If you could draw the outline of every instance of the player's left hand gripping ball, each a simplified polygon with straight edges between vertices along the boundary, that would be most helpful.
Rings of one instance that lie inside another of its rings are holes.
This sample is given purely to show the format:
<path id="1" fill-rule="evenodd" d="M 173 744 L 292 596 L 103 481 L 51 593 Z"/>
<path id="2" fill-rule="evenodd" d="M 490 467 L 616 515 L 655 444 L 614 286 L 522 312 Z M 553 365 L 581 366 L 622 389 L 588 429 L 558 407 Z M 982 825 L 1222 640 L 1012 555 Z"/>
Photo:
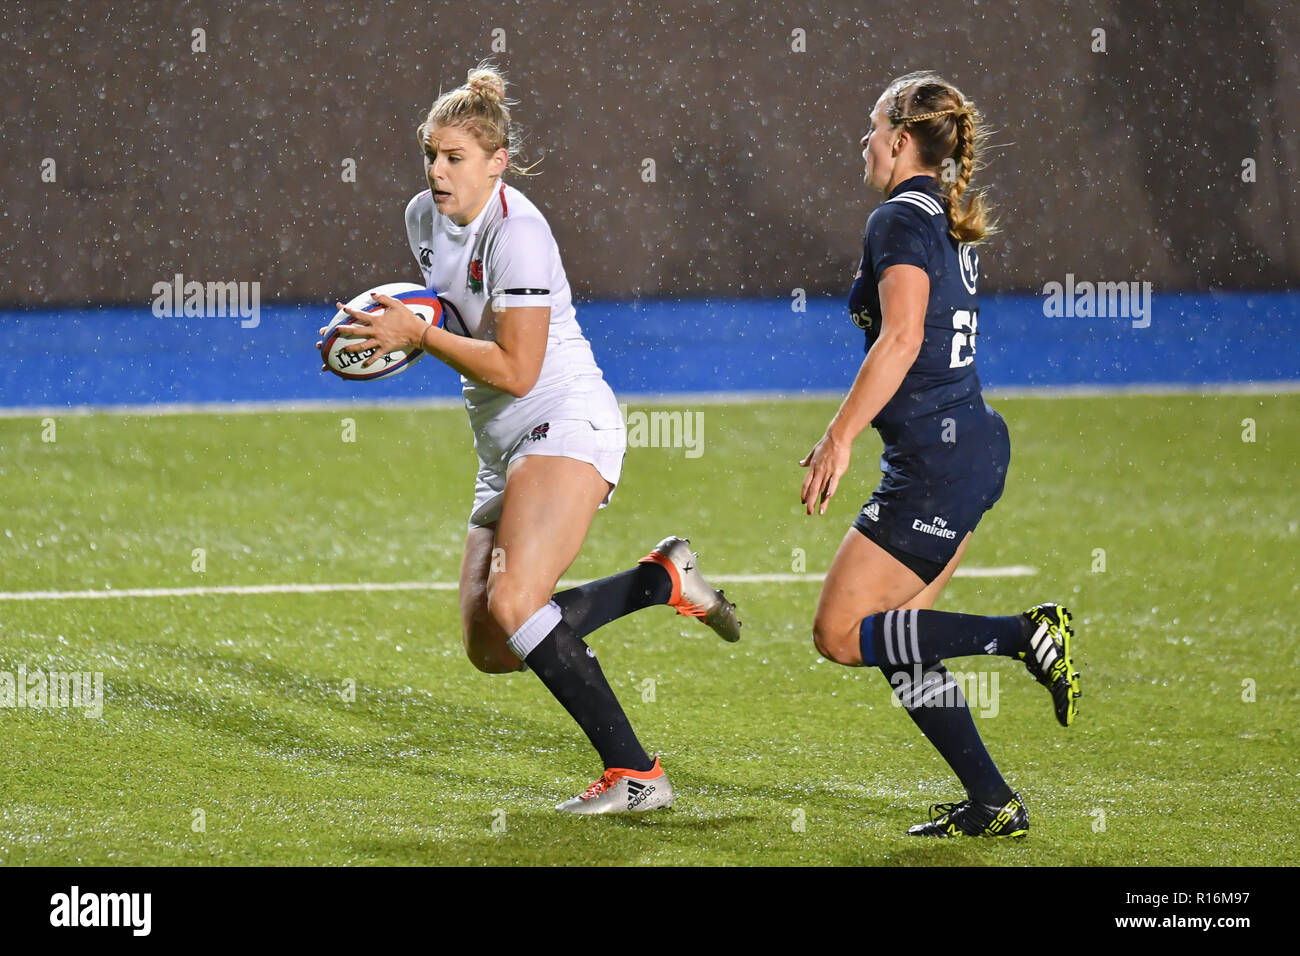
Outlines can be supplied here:
<path id="1" fill-rule="evenodd" d="M 419 348 L 393 350 L 380 356 L 372 364 L 366 365 L 366 360 L 374 357 L 380 349 L 376 346 L 356 351 L 347 351 L 347 346 L 362 340 L 354 336 L 341 334 L 339 327 L 351 324 L 355 319 L 341 308 L 322 332 L 323 339 L 318 345 L 326 369 L 343 378 L 351 380 L 372 380 L 397 374 L 416 362 L 425 353 Z M 371 314 L 384 312 L 385 306 L 378 302 L 377 296 L 387 296 L 402 303 L 424 322 L 441 327 L 445 316 L 442 302 L 433 291 L 412 283 L 397 282 L 382 285 L 357 296 L 347 303 L 347 307 Z"/>

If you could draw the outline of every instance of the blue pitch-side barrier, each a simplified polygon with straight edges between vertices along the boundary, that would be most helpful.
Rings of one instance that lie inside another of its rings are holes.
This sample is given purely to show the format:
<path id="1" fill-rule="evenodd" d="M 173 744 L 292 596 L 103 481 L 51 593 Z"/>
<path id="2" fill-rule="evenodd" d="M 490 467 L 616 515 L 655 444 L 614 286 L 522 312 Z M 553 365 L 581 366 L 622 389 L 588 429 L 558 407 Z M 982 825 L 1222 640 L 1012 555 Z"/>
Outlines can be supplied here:
<path id="1" fill-rule="evenodd" d="M 377 382 L 351 383 L 319 371 L 315 331 L 334 312 L 327 304 L 262 307 L 257 328 L 243 328 L 239 317 L 157 318 L 148 307 L 0 311 L 10 359 L 0 366 L 0 407 L 17 407 L 260 401 L 438 398 L 459 396 L 458 378 L 451 370 L 428 359 L 403 375 Z M 1149 328 L 1136 328 L 1129 318 L 1045 317 L 1042 295 L 984 296 L 979 314 L 977 360 L 985 387 L 1172 384 L 1207 385 L 1300 379 L 1300 292 L 1154 294 Z M 578 316 L 608 380 L 619 394 L 653 393 L 846 391 L 862 358 L 862 334 L 850 322 L 843 299 L 809 299 L 805 313 L 793 311 L 789 300 L 728 300 L 593 302 L 578 305 Z"/>

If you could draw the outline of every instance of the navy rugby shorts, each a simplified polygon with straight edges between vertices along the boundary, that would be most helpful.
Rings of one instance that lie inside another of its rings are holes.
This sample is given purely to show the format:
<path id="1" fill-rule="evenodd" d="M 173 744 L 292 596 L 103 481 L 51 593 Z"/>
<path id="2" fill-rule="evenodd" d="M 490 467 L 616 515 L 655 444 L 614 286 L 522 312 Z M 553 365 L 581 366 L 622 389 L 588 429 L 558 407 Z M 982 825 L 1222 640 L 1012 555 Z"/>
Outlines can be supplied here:
<path id="1" fill-rule="evenodd" d="M 886 448 L 881 460 L 882 480 L 853 523 L 853 527 L 910 568 L 927 584 L 939 576 L 961 543 L 1003 494 L 1010 455 L 1008 429 L 1002 417 L 979 398 L 975 402 L 907 423 L 902 440 Z"/>

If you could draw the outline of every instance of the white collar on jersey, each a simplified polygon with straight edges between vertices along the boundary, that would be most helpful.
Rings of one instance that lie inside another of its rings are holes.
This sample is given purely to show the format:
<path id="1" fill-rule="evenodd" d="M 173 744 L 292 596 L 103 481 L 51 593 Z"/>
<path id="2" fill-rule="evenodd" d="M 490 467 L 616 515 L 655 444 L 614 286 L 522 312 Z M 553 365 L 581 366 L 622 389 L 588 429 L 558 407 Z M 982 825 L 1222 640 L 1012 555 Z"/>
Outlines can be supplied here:
<path id="1" fill-rule="evenodd" d="M 458 225 L 448 217 L 443 216 L 444 221 L 443 227 L 448 235 L 460 242 L 477 233 L 484 219 L 494 205 L 500 203 L 504 184 L 498 183 L 493 192 L 478 215 L 468 224 L 464 226 Z M 436 215 L 443 215 L 438 213 L 435 206 L 434 210 Z"/>

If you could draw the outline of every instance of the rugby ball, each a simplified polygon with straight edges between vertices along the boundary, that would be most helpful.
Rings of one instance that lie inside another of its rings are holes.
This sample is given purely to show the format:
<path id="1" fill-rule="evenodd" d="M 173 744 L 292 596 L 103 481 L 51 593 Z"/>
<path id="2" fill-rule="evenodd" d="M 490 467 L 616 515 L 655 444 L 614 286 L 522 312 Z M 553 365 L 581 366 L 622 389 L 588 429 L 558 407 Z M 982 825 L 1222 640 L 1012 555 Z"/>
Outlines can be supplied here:
<path id="1" fill-rule="evenodd" d="M 342 336 L 336 331 L 339 326 L 351 323 L 354 319 L 342 310 L 338 310 L 324 331 L 320 349 L 324 363 L 329 370 L 340 377 L 351 380 L 372 380 L 399 374 L 425 354 L 422 349 L 398 350 L 387 354 L 371 366 L 365 367 L 362 363 L 376 352 L 374 348 L 353 352 L 345 351 L 345 347 L 364 340 Z M 384 307 L 375 300 L 375 295 L 386 295 L 402 302 L 426 323 L 441 327 L 445 320 L 444 304 L 433 291 L 416 284 L 407 282 L 395 282 L 381 285 L 357 296 L 347 303 L 348 307 L 367 312 L 380 312 Z"/>

